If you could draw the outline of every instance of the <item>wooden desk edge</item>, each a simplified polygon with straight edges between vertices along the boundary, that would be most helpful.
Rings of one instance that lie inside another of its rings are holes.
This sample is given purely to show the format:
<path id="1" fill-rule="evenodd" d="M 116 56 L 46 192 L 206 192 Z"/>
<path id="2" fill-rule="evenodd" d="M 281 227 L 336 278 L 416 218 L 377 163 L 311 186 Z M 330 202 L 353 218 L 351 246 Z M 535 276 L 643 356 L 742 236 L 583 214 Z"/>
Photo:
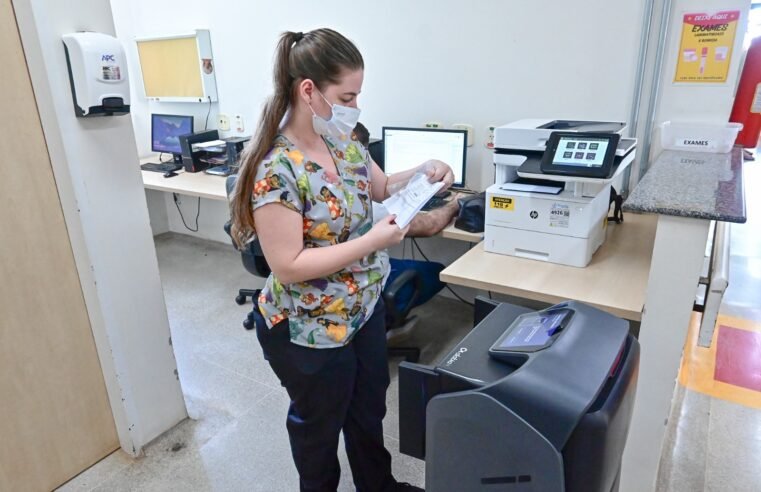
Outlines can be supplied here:
<path id="1" fill-rule="evenodd" d="M 504 285 L 492 284 L 481 281 L 464 278 L 447 273 L 447 268 L 440 273 L 440 278 L 443 282 L 501 294 L 552 304 L 558 303 L 569 299 L 548 294 L 503 286 Z M 639 311 L 617 308 L 580 300 L 580 301 L 614 315 L 632 321 L 641 321 L 643 305 Z"/>
<path id="2" fill-rule="evenodd" d="M 216 194 L 196 191 L 191 189 L 174 187 L 167 185 L 159 185 L 148 183 L 144 180 L 143 181 L 144 188 L 147 189 L 159 191 L 176 193 L 187 196 L 192 196 L 215 200 L 227 200 L 227 196 Z M 142 171 L 146 173 L 150 171 Z M 166 178 L 170 180 L 173 178 Z"/>
<path id="3" fill-rule="evenodd" d="M 469 242 L 474 243 L 480 243 L 483 239 L 484 233 L 473 233 L 458 229 L 454 225 L 454 219 L 450 224 L 441 231 L 440 234 L 444 238 Z"/>
<path id="4" fill-rule="evenodd" d="M 475 278 L 467 272 L 463 272 L 459 263 L 465 256 L 471 256 L 470 261 L 479 261 L 478 255 L 483 254 L 482 246 L 476 246 L 442 271 L 440 275 L 441 280 L 449 283 L 513 296 L 543 302 L 554 303 L 566 300 L 566 298 L 544 292 L 523 289 L 524 286 L 511 286 L 502 284 L 498 278 Z M 646 297 L 643 295 L 641 301 L 630 298 L 628 302 L 618 302 L 613 305 L 602 305 L 593 301 L 571 297 L 615 315 L 633 321 L 641 321 Z M 643 230 L 654 238 L 658 222 L 651 216 L 637 215 L 636 220 L 632 220 L 636 226 L 633 230 L 639 231 L 638 238 L 644 238 Z M 644 271 L 649 272 L 652 253 L 652 243 L 648 240 L 649 247 L 642 249 L 642 256 L 647 260 L 643 264 Z M 647 288 L 645 280 L 643 291 Z M 476 255 L 475 260 L 471 255 Z M 613 237 L 607 240 L 612 241 Z"/>

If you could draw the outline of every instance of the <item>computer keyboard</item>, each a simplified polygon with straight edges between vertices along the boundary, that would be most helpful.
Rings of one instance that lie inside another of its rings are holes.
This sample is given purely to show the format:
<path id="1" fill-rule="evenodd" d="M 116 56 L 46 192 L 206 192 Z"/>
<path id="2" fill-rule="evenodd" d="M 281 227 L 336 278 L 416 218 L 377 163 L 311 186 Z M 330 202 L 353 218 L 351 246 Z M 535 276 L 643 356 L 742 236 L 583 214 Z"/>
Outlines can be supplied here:
<path id="1" fill-rule="evenodd" d="M 434 196 L 426 202 L 422 209 L 424 211 L 428 211 L 439 208 L 447 204 L 445 197 L 439 196 Z"/>
<path id="2" fill-rule="evenodd" d="M 146 163 L 141 165 L 141 170 L 148 171 L 159 172 L 163 173 L 176 171 L 182 169 L 183 165 L 172 162 L 166 163 Z"/>
<path id="3" fill-rule="evenodd" d="M 453 186 L 448 189 L 452 192 L 463 194 L 475 194 L 480 193 L 477 191 L 462 187 L 457 187 Z"/>

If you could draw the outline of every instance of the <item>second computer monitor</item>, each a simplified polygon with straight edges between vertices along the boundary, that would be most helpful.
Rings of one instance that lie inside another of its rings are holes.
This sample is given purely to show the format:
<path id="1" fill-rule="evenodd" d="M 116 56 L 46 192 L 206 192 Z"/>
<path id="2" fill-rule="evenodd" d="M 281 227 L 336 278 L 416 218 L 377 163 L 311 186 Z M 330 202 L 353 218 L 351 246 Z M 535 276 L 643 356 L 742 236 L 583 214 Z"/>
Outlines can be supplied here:
<path id="1" fill-rule="evenodd" d="M 430 159 L 436 159 L 442 161 L 450 166 L 454 173 L 454 186 L 464 186 L 466 166 L 466 152 L 467 132 L 463 130 L 390 127 L 383 127 L 384 165 L 385 174 L 392 174 L 413 168 Z"/>
<path id="2" fill-rule="evenodd" d="M 178 157 L 182 152 L 179 136 L 193 133 L 193 116 L 151 114 L 151 136 L 152 152 L 170 153 Z"/>

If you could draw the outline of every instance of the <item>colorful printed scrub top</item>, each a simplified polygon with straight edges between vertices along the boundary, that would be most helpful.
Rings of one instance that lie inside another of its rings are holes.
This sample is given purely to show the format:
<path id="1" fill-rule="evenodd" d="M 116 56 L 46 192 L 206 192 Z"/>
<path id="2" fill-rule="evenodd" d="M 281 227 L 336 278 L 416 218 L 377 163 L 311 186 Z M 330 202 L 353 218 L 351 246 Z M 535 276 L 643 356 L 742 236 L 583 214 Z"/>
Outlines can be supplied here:
<path id="1" fill-rule="evenodd" d="M 270 203 L 279 203 L 303 215 L 303 246 L 310 248 L 330 246 L 360 237 L 373 227 L 371 200 L 370 161 L 367 151 L 354 137 L 341 141 L 324 137 L 337 168 L 338 175 L 323 168 L 300 151 L 282 134 L 274 140 L 273 148 L 258 167 L 253 199 L 254 209 Z M 259 309 L 270 328 L 284 319 L 289 320 L 291 342 L 301 345 L 318 348 L 340 347 L 348 343 L 372 313 L 388 274 L 387 256 L 372 253 L 342 270 L 326 277 L 293 284 L 282 284 L 274 274 L 270 275 L 258 299 Z"/>

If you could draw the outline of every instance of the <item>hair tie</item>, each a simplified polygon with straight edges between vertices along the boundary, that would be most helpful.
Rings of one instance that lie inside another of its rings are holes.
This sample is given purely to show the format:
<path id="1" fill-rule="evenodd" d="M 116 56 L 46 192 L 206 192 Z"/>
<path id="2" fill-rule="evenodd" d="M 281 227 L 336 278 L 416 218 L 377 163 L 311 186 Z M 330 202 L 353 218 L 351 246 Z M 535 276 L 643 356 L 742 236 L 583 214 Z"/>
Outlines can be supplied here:
<path id="1" fill-rule="evenodd" d="M 294 42 L 296 43 L 300 41 L 304 36 L 303 32 L 299 32 L 294 34 Z"/>

